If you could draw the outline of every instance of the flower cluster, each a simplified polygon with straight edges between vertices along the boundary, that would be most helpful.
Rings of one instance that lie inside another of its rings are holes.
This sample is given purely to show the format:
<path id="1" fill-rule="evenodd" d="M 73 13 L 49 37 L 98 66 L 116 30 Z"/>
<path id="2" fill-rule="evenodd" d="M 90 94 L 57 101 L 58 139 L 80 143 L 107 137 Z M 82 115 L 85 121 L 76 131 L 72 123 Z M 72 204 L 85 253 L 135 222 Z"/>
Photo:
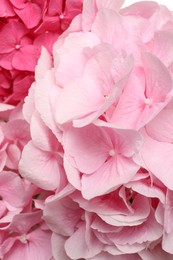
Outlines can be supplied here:
<path id="1" fill-rule="evenodd" d="M 51 55 L 52 51 L 52 46 L 61 34 L 69 25 L 74 16 L 81 12 L 82 4 L 82 0 L 33 0 L 35 1 L 27 0 L 1 0 L 0 11 L 0 23 L 1 21 L 0 30 L 0 102 L 6 104 L 15 105 L 21 101 L 27 95 L 29 87 L 34 80 L 34 70 L 41 52 L 41 47 L 43 46 L 48 50 Z"/>
<path id="2" fill-rule="evenodd" d="M 58 10 L 60 1 L 50 0 L 48 5 L 43 5 L 43 1 L 27 1 L 11 0 L 3 1 L 10 19 L 9 30 L 4 24 L 1 31 L 2 35 L 11 30 L 15 31 L 20 42 L 15 47 L 4 43 L 6 37 L 0 35 L 1 52 L 0 61 L 3 66 L 4 86 L 8 84 L 8 69 L 22 70 L 23 66 L 35 68 L 35 80 L 30 88 L 24 104 L 20 103 L 13 109 L 11 103 L 8 111 L 4 108 L 6 104 L 2 104 L 0 140 L 0 186 L 2 186 L 0 196 L 0 257 L 4 260 L 23 259 L 60 260 L 80 259 L 91 260 L 154 260 L 173 259 L 173 172 L 173 48 L 173 13 L 165 7 L 150 1 L 139 2 L 123 9 L 124 0 L 85 0 L 80 14 L 81 1 L 65 1 L 69 15 L 63 24 L 58 21 L 65 17 Z M 36 69 L 34 58 L 25 50 L 44 44 Z M 51 34 L 44 34 L 50 24 L 54 27 L 53 32 L 61 35 L 53 46 L 53 55 L 45 43 L 52 46 Z M 24 25 L 31 32 L 38 35 L 31 44 L 27 33 L 22 29 Z M 70 18 L 78 13 L 67 28 Z M 21 19 L 11 21 L 15 14 Z M 4 87 L 3 93 L 7 93 L 8 88 Z M 17 84 L 21 92 L 21 85 Z"/>

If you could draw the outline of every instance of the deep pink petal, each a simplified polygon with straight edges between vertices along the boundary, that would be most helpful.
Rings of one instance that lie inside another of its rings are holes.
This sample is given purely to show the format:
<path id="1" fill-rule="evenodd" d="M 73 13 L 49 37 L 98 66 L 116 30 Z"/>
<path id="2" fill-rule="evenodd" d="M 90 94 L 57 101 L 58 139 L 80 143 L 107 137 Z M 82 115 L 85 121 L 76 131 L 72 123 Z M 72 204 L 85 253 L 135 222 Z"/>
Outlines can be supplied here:
<path id="1" fill-rule="evenodd" d="M 23 47 L 18 51 L 16 51 L 14 56 L 12 62 L 13 67 L 19 70 L 25 71 L 24 70 L 30 71 L 34 71 L 35 67 L 37 63 L 37 61 L 39 57 L 39 49 L 36 47 L 32 45 L 28 45 Z"/>
<path id="2" fill-rule="evenodd" d="M 27 2 L 24 7 L 20 9 L 16 8 L 15 9 L 16 14 L 18 15 L 28 29 L 30 29 L 38 25 L 38 24 L 41 19 L 41 11 L 40 7 L 32 2 Z"/>

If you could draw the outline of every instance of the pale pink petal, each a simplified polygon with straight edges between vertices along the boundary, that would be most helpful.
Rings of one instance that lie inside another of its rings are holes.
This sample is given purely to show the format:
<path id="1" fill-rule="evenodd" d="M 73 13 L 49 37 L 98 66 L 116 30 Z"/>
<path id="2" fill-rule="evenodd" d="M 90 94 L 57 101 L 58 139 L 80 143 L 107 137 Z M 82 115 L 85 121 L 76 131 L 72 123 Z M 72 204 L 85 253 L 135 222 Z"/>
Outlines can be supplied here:
<path id="1" fill-rule="evenodd" d="M 65 260 L 69 260 L 72 259 L 68 257 L 65 251 L 64 246 L 66 239 L 66 237 L 64 237 L 55 233 L 53 233 L 52 236 L 51 240 L 52 252 L 54 258 L 57 259 L 59 258 Z"/>
<path id="2" fill-rule="evenodd" d="M 30 88 L 29 91 L 28 95 L 27 96 L 24 101 L 23 110 L 23 115 L 26 121 L 30 124 L 32 116 L 33 112 L 34 114 L 35 108 L 34 100 L 35 88 L 35 83 L 33 83 Z"/>
<path id="3" fill-rule="evenodd" d="M 67 84 L 81 76 L 82 76 L 83 71 L 88 58 L 84 51 L 84 48 L 91 48 L 100 43 L 100 41 L 98 37 L 94 34 L 90 32 L 85 33 L 81 32 L 77 32 L 79 33 L 74 33 L 65 38 L 64 44 L 60 47 L 58 48 L 54 54 L 54 59 L 55 73 L 56 81 L 58 85 L 63 87 Z M 75 67 L 73 63 L 75 59 Z"/>
<path id="4" fill-rule="evenodd" d="M 53 112 L 57 104 L 57 99 L 59 95 L 59 89 L 56 85 L 54 77 L 53 71 L 48 70 L 44 78 L 39 80 L 36 84 L 34 97 L 35 101 L 35 105 L 37 110 L 40 114 L 43 121 L 52 131 L 57 137 L 59 139 L 61 135 L 60 130 L 55 122 L 54 114 Z"/>
<path id="5" fill-rule="evenodd" d="M 167 252 L 171 254 L 173 254 L 173 250 L 171 244 L 172 246 L 173 232 L 173 225 L 171 220 L 173 216 L 173 199 L 172 201 L 173 196 L 173 192 L 168 190 L 166 196 L 165 206 L 164 219 L 164 228 L 162 244 L 163 249 Z"/>
<path id="6" fill-rule="evenodd" d="M 73 157 L 75 161 L 78 168 L 81 172 L 90 173 L 94 172 L 96 170 L 103 164 L 107 157 L 109 152 L 109 146 L 111 146 L 111 142 L 109 137 L 104 134 L 101 129 L 91 125 L 90 126 L 82 128 L 77 129 L 73 128 L 65 133 L 63 142 L 65 147 L 65 151 L 67 151 L 67 156 L 68 154 Z M 91 137 L 92 134 L 92 139 Z M 83 156 L 80 155 L 82 154 Z"/>
<path id="7" fill-rule="evenodd" d="M 52 235 L 48 232 L 40 230 L 42 229 L 37 229 L 32 232 L 27 236 L 28 240 L 29 241 L 25 242 L 24 237 L 21 237 L 21 241 L 19 240 L 15 242 L 11 250 L 5 255 L 5 259 L 8 260 L 12 260 L 15 258 L 16 260 L 23 259 L 30 260 L 31 258 L 34 260 L 46 260 L 51 259 L 52 254 L 51 251 L 50 236 Z"/>
<path id="8" fill-rule="evenodd" d="M 52 132 L 44 123 L 37 112 L 35 112 L 32 116 L 30 128 L 32 140 L 35 146 L 41 150 L 44 151 L 57 151 L 60 145 Z"/>
<path id="9" fill-rule="evenodd" d="M 85 239 L 86 228 L 84 224 L 82 224 L 78 229 L 65 243 L 65 249 L 68 256 L 73 259 L 83 258 L 87 259 L 86 258 L 92 257 L 99 253 L 102 249 L 103 246 L 92 233 L 91 238 L 90 245 L 89 247 Z"/>
<path id="10" fill-rule="evenodd" d="M 52 231 L 57 233 L 63 236 L 71 236 L 75 231 L 76 226 L 79 222 L 81 218 L 82 213 L 82 209 L 80 209 L 77 203 L 72 201 L 71 199 L 66 198 L 61 200 L 55 199 L 54 201 L 47 203 L 46 204 L 44 211 L 44 219 Z"/>
<path id="11" fill-rule="evenodd" d="M 146 129 L 147 132 L 149 136 L 158 141 L 162 142 L 173 143 L 173 134 L 172 136 L 173 130 L 173 113 L 172 102 L 170 102 L 168 106 L 163 109 L 151 122 L 147 124 Z"/>
<path id="12" fill-rule="evenodd" d="M 154 259 L 161 260 L 165 259 L 169 260 L 172 260 L 172 255 L 169 254 L 165 252 L 160 244 L 157 245 L 153 248 L 149 249 L 145 249 L 140 252 L 139 253 L 140 257 L 144 260 L 149 260 L 147 259 L 156 260 Z"/>
<path id="13" fill-rule="evenodd" d="M 35 211 L 37 212 L 25 213 L 21 213 L 19 214 L 14 216 L 8 228 L 9 228 L 10 231 L 19 233 L 20 234 L 25 234 L 34 226 L 39 223 L 42 216 L 42 211 Z"/>
<path id="14" fill-rule="evenodd" d="M 103 166 L 91 175 L 83 175 L 82 178 L 82 193 L 85 199 L 90 199 L 97 196 L 108 193 L 112 191 L 116 188 L 125 183 L 126 183 L 131 180 L 139 168 L 140 167 L 133 162 L 133 161 L 126 158 L 120 157 L 122 156 L 117 156 L 117 158 L 110 159 L 110 160 L 106 162 Z"/>
<path id="15" fill-rule="evenodd" d="M 22 176 L 35 184 L 40 187 L 47 190 L 53 190 L 60 186 L 60 181 L 61 177 L 63 180 L 63 171 L 61 166 L 58 161 L 58 160 L 54 154 L 50 152 L 45 152 L 35 147 L 31 140 L 24 148 L 22 155 L 22 157 L 19 164 L 19 169 L 20 173 Z"/>
<path id="16" fill-rule="evenodd" d="M 36 81 L 42 78 L 44 78 L 45 74 L 47 71 L 48 70 L 52 68 L 52 59 L 50 55 L 47 50 L 43 47 L 42 46 L 41 54 L 39 58 L 38 63 L 35 69 L 35 75 Z"/>
<path id="17" fill-rule="evenodd" d="M 120 11 L 122 15 L 128 16 L 128 15 L 144 17 L 144 18 L 149 19 L 156 11 L 159 7 L 159 6 L 156 2 L 148 1 L 139 1 L 141 2 L 137 2 L 127 7 L 126 7 Z"/>
<path id="18" fill-rule="evenodd" d="M 24 183 L 22 180 L 17 174 L 10 171 L 4 172 L 6 171 L 0 173 L 0 195 L 2 196 L 3 200 L 7 202 L 12 206 L 16 208 L 21 207 L 23 207 L 25 202 L 23 200 L 25 196 L 24 197 L 25 189 Z"/>
<path id="19" fill-rule="evenodd" d="M 148 134 L 143 131 L 144 143 L 144 144 L 141 149 L 140 153 L 140 157 L 136 155 L 135 161 L 138 161 L 151 171 L 157 178 L 163 182 L 165 186 L 172 190 L 173 190 L 173 176 L 170 170 L 173 166 L 173 160 L 171 155 L 173 152 L 173 144 L 171 143 L 166 143 L 157 141 L 151 138 Z"/>
<path id="20" fill-rule="evenodd" d="M 169 67 L 173 62 L 173 55 L 172 51 L 173 39 L 173 33 L 169 31 L 158 31 L 157 33 L 156 31 L 154 38 L 153 45 L 151 49 L 152 53 L 158 57 L 165 65 Z"/>
<path id="21" fill-rule="evenodd" d="M 146 98 L 151 99 L 151 101 L 159 103 L 160 102 L 166 102 L 172 88 L 172 80 L 171 76 L 169 72 L 162 62 L 156 57 L 152 55 L 149 53 L 144 53 L 142 56 L 143 66 L 144 64 L 144 69 L 146 77 L 146 91 L 145 89 Z"/>

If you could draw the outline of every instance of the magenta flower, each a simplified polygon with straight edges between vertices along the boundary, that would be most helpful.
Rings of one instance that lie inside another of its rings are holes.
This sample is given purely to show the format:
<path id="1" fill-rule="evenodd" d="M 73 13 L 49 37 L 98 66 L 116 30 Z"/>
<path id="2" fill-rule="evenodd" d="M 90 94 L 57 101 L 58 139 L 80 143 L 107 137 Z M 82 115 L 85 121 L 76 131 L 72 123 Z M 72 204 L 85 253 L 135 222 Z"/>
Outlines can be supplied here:
<path id="1" fill-rule="evenodd" d="M 10 70 L 14 69 L 23 70 L 33 71 L 35 67 L 38 58 L 39 52 L 39 51 L 36 47 L 32 45 L 32 40 L 27 36 L 26 35 L 29 31 L 19 22 L 14 21 L 5 25 L 4 25 L 0 33 L 0 65 L 4 68 Z"/>

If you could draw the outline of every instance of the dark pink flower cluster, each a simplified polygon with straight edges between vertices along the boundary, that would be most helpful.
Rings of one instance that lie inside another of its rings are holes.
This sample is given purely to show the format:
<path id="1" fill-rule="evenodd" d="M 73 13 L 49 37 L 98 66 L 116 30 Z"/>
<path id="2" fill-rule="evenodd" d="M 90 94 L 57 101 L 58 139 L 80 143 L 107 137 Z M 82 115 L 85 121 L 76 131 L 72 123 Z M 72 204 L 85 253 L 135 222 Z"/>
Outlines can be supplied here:
<path id="1" fill-rule="evenodd" d="M 48 50 L 51 55 L 52 51 L 52 46 L 62 32 L 67 29 L 71 21 L 77 14 L 81 12 L 82 6 L 82 0 L 5 0 L 1 0 L 0 9 L 0 102 L 7 104 L 15 105 L 21 101 L 27 95 L 29 87 L 34 80 L 34 72 L 41 50 L 42 45 Z"/>
<path id="2" fill-rule="evenodd" d="M 2 101 L 0 105 L 0 256 L 1 260 L 82 260 L 173 260 L 173 254 L 173 90 L 173 13 L 165 7 L 151 1 L 139 2 L 123 9 L 124 0 L 84 0 L 82 12 L 81 1 L 61 1 L 55 0 L 45 1 L 3 0 L 0 12 L 2 22 L 0 36 L 0 56 L 2 87 Z M 22 100 L 30 88 L 23 105 Z M 35 69 L 35 81 L 31 86 Z M 37 55 L 41 51 L 39 61 Z"/>

